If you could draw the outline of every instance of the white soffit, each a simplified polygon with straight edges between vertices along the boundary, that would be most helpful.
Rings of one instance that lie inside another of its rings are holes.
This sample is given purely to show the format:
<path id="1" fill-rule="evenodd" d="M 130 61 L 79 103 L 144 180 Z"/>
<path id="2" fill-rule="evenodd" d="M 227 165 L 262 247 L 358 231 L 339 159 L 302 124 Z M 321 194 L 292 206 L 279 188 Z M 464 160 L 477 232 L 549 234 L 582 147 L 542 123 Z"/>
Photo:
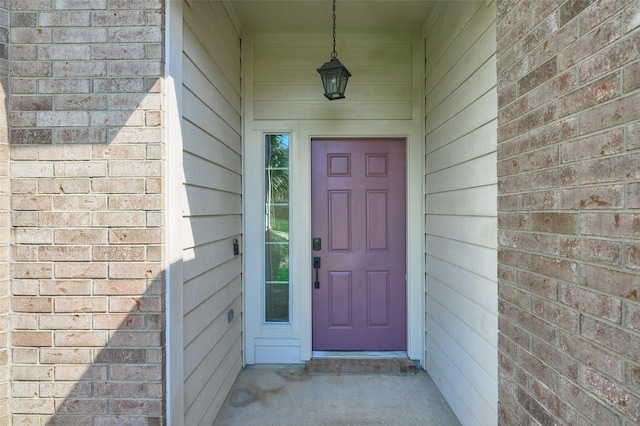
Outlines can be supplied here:
<path id="1" fill-rule="evenodd" d="M 224 0 L 225 5 L 233 9 L 241 24 L 245 33 L 305 33 L 314 34 L 332 31 L 332 0 Z M 382 32 L 389 31 L 396 32 L 419 33 L 433 4 L 428 0 L 336 0 L 337 33 Z"/>

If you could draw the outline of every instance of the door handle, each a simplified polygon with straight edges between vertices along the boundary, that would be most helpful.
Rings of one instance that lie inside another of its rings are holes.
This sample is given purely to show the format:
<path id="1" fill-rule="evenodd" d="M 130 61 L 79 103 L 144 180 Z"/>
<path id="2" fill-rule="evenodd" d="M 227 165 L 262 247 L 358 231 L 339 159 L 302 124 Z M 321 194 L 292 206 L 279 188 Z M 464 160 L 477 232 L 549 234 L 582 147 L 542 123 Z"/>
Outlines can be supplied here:
<path id="1" fill-rule="evenodd" d="M 321 266 L 321 258 L 319 257 L 314 257 L 313 260 L 313 266 L 315 270 L 315 279 L 314 286 L 315 290 L 320 288 L 319 277 L 319 270 Z"/>

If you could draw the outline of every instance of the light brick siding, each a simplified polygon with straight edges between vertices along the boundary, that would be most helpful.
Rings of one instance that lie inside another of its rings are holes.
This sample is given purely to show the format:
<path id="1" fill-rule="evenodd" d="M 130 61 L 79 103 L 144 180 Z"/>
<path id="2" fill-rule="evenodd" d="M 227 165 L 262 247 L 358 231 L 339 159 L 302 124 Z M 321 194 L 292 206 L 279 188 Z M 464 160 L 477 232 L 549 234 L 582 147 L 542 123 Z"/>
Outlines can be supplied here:
<path id="1" fill-rule="evenodd" d="M 10 320 L 9 316 L 10 306 L 9 256 L 10 248 L 10 197 L 8 129 L 7 120 L 8 68 L 8 2 L 3 0 L 0 4 L 0 139 L 0 424 L 9 424 L 9 408 L 8 404 L 9 390 L 9 328 Z"/>
<path id="2" fill-rule="evenodd" d="M 503 0 L 498 2 L 498 29 L 497 50 L 499 105 L 498 151 L 499 205 L 499 422 L 503 424 L 573 424 L 628 425 L 640 423 L 640 147 L 640 1 L 611 0 L 527 1 Z"/>
<path id="3" fill-rule="evenodd" d="M 160 425 L 164 415 L 164 344 L 163 209 L 164 148 L 162 138 L 163 0 L 11 0 L 10 19 L 11 95 L 9 104 L 11 175 L 11 343 L 11 409 L 14 424 L 117 424 Z M 8 373 L 0 369 L 0 404 L 5 387 L 1 385 Z M 6 130 L 0 133 L 0 147 L 5 154 Z M 0 263 L 6 259 L 0 238 Z M 0 216 L 8 209 L 1 197 Z M 0 348 L 0 361 L 6 366 L 4 351 Z M 0 180 L 7 170 L 0 162 Z M 2 284 L 0 298 L 8 286 Z M 0 416 L 8 411 L 1 405 Z"/>

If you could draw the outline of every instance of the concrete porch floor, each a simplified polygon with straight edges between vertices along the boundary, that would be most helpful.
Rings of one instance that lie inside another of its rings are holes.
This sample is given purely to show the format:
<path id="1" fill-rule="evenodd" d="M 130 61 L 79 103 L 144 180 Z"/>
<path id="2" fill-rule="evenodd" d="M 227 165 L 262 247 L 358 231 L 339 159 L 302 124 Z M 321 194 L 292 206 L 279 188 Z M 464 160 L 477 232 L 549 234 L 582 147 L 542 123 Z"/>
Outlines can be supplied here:
<path id="1" fill-rule="evenodd" d="M 332 373 L 310 374 L 301 366 L 251 366 L 242 371 L 236 385 L 216 421 L 216 426 L 259 425 L 332 425 L 430 425 L 447 426 L 460 424 L 428 374 L 423 369 L 413 374 L 391 374 L 369 373 L 347 374 Z"/>

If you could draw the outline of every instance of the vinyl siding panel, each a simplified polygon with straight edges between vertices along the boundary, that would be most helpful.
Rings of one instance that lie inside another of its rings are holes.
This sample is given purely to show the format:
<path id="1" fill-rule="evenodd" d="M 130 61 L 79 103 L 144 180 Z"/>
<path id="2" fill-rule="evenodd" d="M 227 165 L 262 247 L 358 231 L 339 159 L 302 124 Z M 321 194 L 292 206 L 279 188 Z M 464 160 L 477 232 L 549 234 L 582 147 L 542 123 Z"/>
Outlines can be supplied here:
<path id="1" fill-rule="evenodd" d="M 182 109 L 183 153 L 182 158 L 186 203 L 183 207 L 183 229 L 189 230 L 182 235 L 183 265 L 183 329 L 182 336 L 184 344 L 184 424 L 212 424 L 242 366 L 242 331 L 241 326 L 242 306 L 241 257 L 233 255 L 233 239 L 240 239 L 242 231 L 242 161 L 240 75 L 240 39 L 220 2 L 192 2 L 190 7 L 184 6 L 183 46 L 183 105 Z M 227 314 L 232 308 L 236 317 L 229 323 Z"/>
<path id="2" fill-rule="evenodd" d="M 495 3 L 463 2 L 442 2 L 435 5 L 425 26 L 425 90 L 425 144 L 426 348 L 426 368 L 463 424 L 497 424 L 497 241 L 496 128 L 497 106 L 495 59 Z"/>
<path id="3" fill-rule="evenodd" d="M 255 120 L 358 119 L 367 120 L 394 119 L 412 119 L 412 39 L 410 35 L 340 34 L 336 48 L 339 59 L 353 75 L 348 84 L 348 97 L 337 102 L 327 102 L 322 93 L 322 85 L 316 69 L 329 60 L 332 46 L 325 34 L 296 36 L 262 35 L 255 38 L 253 49 L 253 103 Z"/>

